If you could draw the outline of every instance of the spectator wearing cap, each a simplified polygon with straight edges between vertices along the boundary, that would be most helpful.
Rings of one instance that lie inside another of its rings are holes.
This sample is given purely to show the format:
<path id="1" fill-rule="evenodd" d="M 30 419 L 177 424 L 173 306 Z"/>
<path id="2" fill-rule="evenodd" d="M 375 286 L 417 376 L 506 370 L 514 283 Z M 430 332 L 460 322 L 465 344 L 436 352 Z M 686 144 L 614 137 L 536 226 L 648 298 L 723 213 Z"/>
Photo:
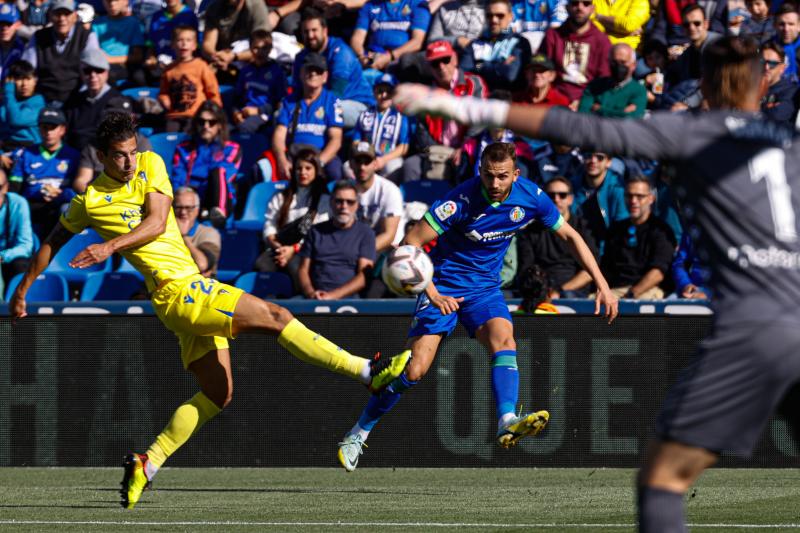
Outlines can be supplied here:
<path id="1" fill-rule="evenodd" d="M 375 81 L 373 90 L 377 104 L 361 113 L 356 124 L 353 134 L 354 145 L 364 142 L 371 144 L 376 152 L 375 170 L 387 176 L 400 168 L 403 163 L 403 158 L 408 151 L 409 135 L 409 119 L 392 106 L 392 97 L 398 80 L 390 74 L 384 74 Z"/>
<path id="2" fill-rule="evenodd" d="M 85 49 L 99 49 L 98 39 L 95 33 L 84 28 L 82 24 L 77 24 L 77 17 L 74 0 L 53 0 L 49 12 L 49 17 L 52 25 L 37 31 L 30 40 L 23 54 L 23 58 L 34 66 L 37 70 L 39 82 L 39 90 L 48 102 L 56 101 L 65 102 L 72 93 L 78 90 L 80 83 L 80 72 L 81 54 Z"/>
<path id="3" fill-rule="evenodd" d="M 199 219 L 200 209 L 200 197 L 194 189 L 183 185 L 174 191 L 173 211 L 175 215 L 175 219 L 185 244 L 202 275 L 206 277 L 213 277 L 216 272 L 221 252 L 221 237 L 219 231 L 213 227 L 200 223 Z"/>
<path id="4" fill-rule="evenodd" d="M 175 60 L 162 74 L 158 99 L 166 113 L 166 132 L 186 131 L 190 122 L 204 102 L 209 100 L 222 107 L 222 103 L 217 78 L 208 63 L 193 54 L 197 49 L 197 30 L 190 26 L 176 26 L 173 32 L 173 47 L 176 56 Z"/>
<path id="5" fill-rule="evenodd" d="M 9 191 L 9 184 L 6 173 L 0 168 L 0 266 L 2 270 L 2 276 L 0 276 L 0 298 L 4 291 L 4 285 L 10 281 L 15 275 L 26 271 L 33 253 L 34 243 L 28 202 L 18 194 Z"/>
<path id="6" fill-rule="evenodd" d="M 540 47 L 546 31 L 550 28 L 556 28 L 562 25 L 567 18 L 566 0 L 511 0 L 514 18 L 513 27 L 516 32 L 520 33 L 528 39 L 532 51 L 537 51 Z"/>
<path id="7" fill-rule="evenodd" d="M 293 70 L 294 90 L 301 91 L 301 79 L 300 72 L 305 56 L 311 52 L 321 53 L 326 59 L 329 73 L 326 88 L 339 98 L 342 108 L 345 128 L 353 128 L 360 113 L 375 103 L 370 85 L 365 79 L 362 67 L 353 49 L 340 38 L 329 36 L 327 23 L 321 11 L 313 8 L 309 8 L 303 11 L 301 25 L 302 39 L 305 47 L 295 58 Z"/>
<path id="8" fill-rule="evenodd" d="M 612 44 L 623 43 L 628 45 L 634 50 L 638 49 L 644 32 L 644 27 L 650 17 L 650 0 L 593 0 L 594 6 L 594 14 L 592 19 L 596 27 L 607 35 Z"/>
<path id="9" fill-rule="evenodd" d="M 515 91 L 523 90 L 526 84 L 523 68 L 529 61 L 531 54 L 530 45 L 527 39 L 520 34 L 514 32 L 512 28 L 513 14 L 510 0 L 489 0 L 486 7 L 487 30 L 482 36 L 471 42 L 462 55 L 460 65 L 465 70 L 479 74 L 492 89 Z"/>
<path id="10" fill-rule="evenodd" d="M 21 37 L 17 36 L 17 32 L 21 24 L 19 11 L 14 4 L 6 3 L 0 4 L 0 82 L 5 81 L 8 67 L 15 62 L 21 59 L 25 46 L 25 42 Z"/>
<path id="11" fill-rule="evenodd" d="M 531 104 L 569 106 L 570 101 L 566 96 L 553 86 L 557 76 L 554 63 L 551 59 L 542 54 L 537 54 L 532 56 L 525 70 L 525 74 L 527 83 L 527 89 L 523 91 L 517 92 L 514 96 L 514 101 Z"/>
<path id="12" fill-rule="evenodd" d="M 252 33 L 256 30 L 263 30 L 270 31 L 271 27 L 268 18 L 268 11 L 264 0 L 212 0 L 205 14 L 205 30 L 203 35 L 202 52 L 204 56 L 219 74 L 228 75 L 231 64 L 235 62 L 248 62 L 251 58 L 251 53 L 246 46 Z M 238 46 L 233 50 L 237 42 L 244 43 L 244 47 Z"/>
<path id="13" fill-rule="evenodd" d="M 117 89 L 109 83 L 109 75 L 110 65 L 105 54 L 100 49 L 88 49 L 81 54 L 81 77 L 85 89 L 71 96 L 64 106 L 68 122 L 67 135 L 67 143 L 80 151 L 93 140 L 97 126 L 100 122 L 106 108 L 111 100 L 121 96 Z"/>
<path id="14" fill-rule="evenodd" d="M 773 41 L 764 44 L 761 48 L 761 55 L 765 70 L 765 77 L 769 84 L 768 90 L 761 103 L 761 110 L 764 117 L 789 127 L 793 128 L 797 113 L 796 102 L 798 91 L 798 85 L 782 76 L 786 67 L 784 48 Z"/>
<path id="15" fill-rule="evenodd" d="M 133 77 L 132 73 L 140 70 L 144 57 L 144 50 L 145 40 L 141 24 L 137 18 L 130 14 L 129 4 L 128 0 L 102 0 L 107 14 L 97 17 L 93 23 L 92 27 L 98 38 L 99 44 L 106 56 L 111 66 L 109 74 L 112 82 L 119 80 L 127 80 Z M 142 75 L 137 72 L 138 77 Z"/>
<path id="16" fill-rule="evenodd" d="M 325 88 L 328 78 L 328 66 L 324 56 L 316 52 L 305 55 L 301 71 L 302 91 L 284 98 L 281 103 L 273 136 L 272 148 L 283 180 L 291 176 L 292 167 L 291 158 L 300 147 L 310 146 L 318 150 L 320 160 L 329 179 L 337 180 L 342 178 L 342 163 L 337 154 L 342 144 L 343 112 L 337 96 Z"/>
<path id="17" fill-rule="evenodd" d="M 647 299 L 662 299 L 665 293 L 659 286 L 670 271 L 673 257 L 677 245 L 672 229 L 652 213 L 652 207 L 655 201 L 655 191 L 648 179 L 643 176 L 632 176 L 625 185 L 625 200 L 630 216 L 611 225 L 601 265 L 602 270 L 616 296 L 624 298 Z"/>
<path id="18" fill-rule="evenodd" d="M 241 131 L 251 133 L 255 132 L 271 124 L 273 116 L 282 96 L 287 93 L 288 82 L 283 68 L 275 61 L 269 58 L 273 42 L 271 33 L 264 30 L 255 30 L 250 39 L 250 50 L 252 54 L 252 60 L 240 71 L 234 91 L 237 107 L 232 114 L 233 124 Z"/>
<path id="19" fill-rule="evenodd" d="M 0 104 L 0 140 L 5 151 L 21 146 L 26 146 L 40 142 L 38 127 L 38 116 L 45 104 L 44 98 L 36 92 L 37 77 L 32 66 L 23 59 L 9 65 L 4 86 L 4 97 Z"/>
<path id="20" fill-rule="evenodd" d="M 343 180 L 336 183 L 331 194 L 329 220 L 312 227 L 299 252 L 300 260 L 298 275 L 301 293 L 308 299 L 327 300 L 355 297 L 366 287 L 369 271 L 375 263 L 375 236 L 371 228 L 365 223 L 358 220 L 358 193 L 355 185 L 350 181 Z"/>
<path id="21" fill-rule="evenodd" d="M 165 0 L 164 8 L 154 13 L 146 34 L 146 46 L 144 66 L 149 79 L 159 79 L 164 69 L 174 61 L 175 53 L 172 47 L 172 37 L 175 26 L 188 26 L 196 29 L 200 26 L 197 16 L 191 8 L 182 0 Z"/>
<path id="22" fill-rule="evenodd" d="M 428 164 L 426 152 L 435 146 L 449 148 L 448 165 L 448 173 L 452 174 L 462 165 L 467 166 L 466 160 L 462 161 L 462 146 L 466 137 L 478 134 L 482 128 L 468 128 L 454 121 L 432 116 L 423 116 L 418 118 L 413 143 L 419 153 L 406 158 L 403 167 L 403 182 L 419 180 L 423 175 Z M 479 75 L 462 70 L 459 66 L 458 58 L 451 44 L 446 41 L 438 41 L 429 44 L 426 50 L 426 58 L 433 73 L 435 86 L 458 96 L 471 96 L 479 98 L 486 98 L 488 91 L 486 84 Z"/>
<path id="23" fill-rule="evenodd" d="M 383 70 L 390 64 L 398 60 L 405 54 L 417 52 L 422 49 L 431 19 L 431 15 L 426 2 L 419 0 L 398 0 L 394 1 L 370 0 L 360 8 L 354 32 L 351 38 L 351 45 L 364 67 Z"/>
<path id="24" fill-rule="evenodd" d="M 580 100 L 578 111 L 584 113 L 589 113 L 612 118 L 643 118 L 645 113 L 647 104 L 647 89 L 632 78 L 636 67 L 636 58 L 634 50 L 628 45 L 624 43 L 619 43 L 612 46 L 609 60 L 610 64 L 611 76 L 598 78 L 589 83 Z"/>
<path id="25" fill-rule="evenodd" d="M 598 29 L 591 21 L 594 9 L 592 0 L 568 0 L 567 8 L 568 18 L 560 27 L 548 29 L 540 50 L 555 63 L 558 76 L 556 87 L 570 99 L 575 110 L 585 87 L 595 78 L 610 76 L 608 60 L 611 46 L 608 36 Z"/>
<path id="26" fill-rule="evenodd" d="M 71 186 L 77 170 L 79 154 L 76 150 L 64 144 L 67 120 L 61 109 L 49 106 L 41 110 L 38 120 L 41 139 L 41 144 L 26 147 L 19 155 L 9 177 L 12 192 L 18 192 L 29 201 L 31 212 L 31 219 L 40 237 L 45 237 L 57 221 L 62 206 L 70 201 L 75 194 Z"/>

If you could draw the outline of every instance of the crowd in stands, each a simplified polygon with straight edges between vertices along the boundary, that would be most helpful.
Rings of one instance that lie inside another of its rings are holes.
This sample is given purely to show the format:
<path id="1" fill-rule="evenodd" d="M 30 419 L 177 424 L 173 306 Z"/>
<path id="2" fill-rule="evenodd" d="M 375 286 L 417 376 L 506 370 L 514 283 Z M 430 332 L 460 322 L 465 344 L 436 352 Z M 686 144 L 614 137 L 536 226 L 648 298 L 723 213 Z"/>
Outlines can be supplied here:
<path id="1" fill-rule="evenodd" d="M 616 294 L 628 298 L 708 298 L 708 268 L 697 257 L 690 227 L 683 227 L 680 206 L 668 191 L 673 169 L 665 162 L 639 160 L 521 137 L 508 130 L 468 128 L 438 117 L 408 118 L 392 107 L 392 93 L 399 82 L 421 82 L 456 94 L 551 106 L 620 119 L 641 118 L 658 109 L 681 114 L 703 109 L 701 57 L 706 46 L 724 34 L 748 35 L 760 42 L 768 91 L 761 105 L 764 118 L 794 129 L 799 101 L 797 48 L 800 41 L 800 14 L 794 1 L 746 0 L 746 10 L 731 0 L 242 0 L 14 0 L 0 3 L 0 260 L 5 285 L 21 272 L 74 194 L 82 194 L 102 169 L 93 140 L 97 125 L 108 112 L 136 113 L 139 123 L 138 148 L 157 151 L 165 159 L 174 189 L 174 213 L 199 271 L 232 282 L 250 271 L 290 280 L 290 295 L 318 299 L 389 297 L 379 275 L 383 256 L 446 190 L 478 174 L 483 147 L 498 140 L 515 144 L 522 179 L 535 180 L 591 247 Z M 561 242 L 533 223 L 513 240 L 502 276 L 504 289 L 536 308 L 532 286 L 544 291 L 539 303 L 556 298 L 593 296 L 591 280 Z"/>

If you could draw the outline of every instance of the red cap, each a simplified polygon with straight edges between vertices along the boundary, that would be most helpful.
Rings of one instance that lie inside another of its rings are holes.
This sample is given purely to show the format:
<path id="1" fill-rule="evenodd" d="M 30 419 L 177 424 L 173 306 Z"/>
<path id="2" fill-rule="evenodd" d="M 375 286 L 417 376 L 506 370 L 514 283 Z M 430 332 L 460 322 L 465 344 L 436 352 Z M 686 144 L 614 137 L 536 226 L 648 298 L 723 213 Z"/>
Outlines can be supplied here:
<path id="1" fill-rule="evenodd" d="M 428 45 L 426 51 L 426 60 L 430 61 L 441 58 L 454 56 L 455 52 L 450 42 L 441 40 L 443 41 L 436 41 Z"/>

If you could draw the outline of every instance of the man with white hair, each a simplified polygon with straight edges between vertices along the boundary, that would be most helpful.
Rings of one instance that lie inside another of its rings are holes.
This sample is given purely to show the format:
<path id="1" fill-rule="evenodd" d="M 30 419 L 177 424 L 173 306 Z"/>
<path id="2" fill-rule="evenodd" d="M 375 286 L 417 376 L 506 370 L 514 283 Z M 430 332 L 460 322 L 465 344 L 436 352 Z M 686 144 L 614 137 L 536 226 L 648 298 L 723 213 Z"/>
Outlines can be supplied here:
<path id="1" fill-rule="evenodd" d="M 578 112 L 591 113 L 606 117 L 623 118 L 640 118 L 644 116 L 647 103 L 647 89 L 632 78 L 636 65 L 636 54 L 628 44 L 620 43 L 612 46 L 609 59 L 610 76 L 596 79 L 589 83 L 580 100 Z"/>
<path id="2" fill-rule="evenodd" d="M 198 220 L 200 204 L 200 198 L 197 192 L 190 187 L 180 187 L 175 192 L 173 207 L 177 224 L 184 241 L 201 274 L 206 277 L 213 277 L 216 271 L 221 251 L 221 236 L 217 229 L 211 226 L 200 224 Z"/>

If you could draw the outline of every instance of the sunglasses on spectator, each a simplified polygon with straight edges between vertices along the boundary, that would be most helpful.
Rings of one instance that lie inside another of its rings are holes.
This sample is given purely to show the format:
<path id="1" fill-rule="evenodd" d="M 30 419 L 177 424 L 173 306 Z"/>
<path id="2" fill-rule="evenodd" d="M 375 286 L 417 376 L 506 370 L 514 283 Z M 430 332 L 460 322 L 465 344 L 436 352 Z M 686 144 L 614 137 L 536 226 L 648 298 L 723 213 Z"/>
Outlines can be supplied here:
<path id="1" fill-rule="evenodd" d="M 691 26 L 698 27 L 702 26 L 704 22 L 705 21 L 700 21 L 694 20 L 696 21 L 684 21 L 682 25 L 687 28 Z"/>
<path id="2" fill-rule="evenodd" d="M 208 125 L 212 127 L 218 126 L 219 122 L 217 119 L 208 119 L 200 118 L 198 122 L 200 126 Z"/>
<path id="3" fill-rule="evenodd" d="M 436 68 L 442 65 L 449 65 L 452 59 L 452 55 L 447 57 L 433 60 L 430 62 L 432 67 Z"/>
<path id="4" fill-rule="evenodd" d="M 200 206 L 196 205 L 176 205 L 172 208 L 176 211 L 183 210 L 193 210 L 198 208 Z"/>
<path id="5" fill-rule="evenodd" d="M 105 72 L 105 70 L 104 69 L 89 67 L 84 67 L 83 70 L 84 75 L 88 76 L 92 74 L 92 73 L 97 74 L 101 74 Z"/>
<path id="6" fill-rule="evenodd" d="M 504 13 L 487 13 L 487 18 L 492 19 L 496 19 L 494 18 L 501 19 L 503 18 L 507 15 Z"/>
<path id="7" fill-rule="evenodd" d="M 334 197 L 333 202 L 333 203 L 337 205 L 346 205 L 351 206 L 356 205 L 357 201 L 357 200 L 353 199 L 335 198 Z"/>
<path id="8" fill-rule="evenodd" d="M 325 71 L 322 69 L 311 67 L 307 67 L 306 70 L 306 75 L 308 76 L 312 75 L 321 76 Z"/>
<path id="9" fill-rule="evenodd" d="M 571 0 L 570 2 L 569 0 L 569 5 L 574 7 L 580 5 L 584 7 L 588 7 L 592 5 L 593 4 L 593 0 Z"/>
<path id="10" fill-rule="evenodd" d="M 636 199 L 640 201 L 644 200 L 645 199 L 649 196 L 649 194 L 645 194 L 627 193 L 628 192 L 624 193 L 625 198 L 630 199 Z"/>
<path id="11" fill-rule="evenodd" d="M 583 154 L 583 156 L 585 160 L 589 160 L 594 159 L 601 162 L 606 160 L 609 157 L 605 154 L 601 153 L 594 153 L 588 152 Z"/>
<path id="12" fill-rule="evenodd" d="M 554 191 L 552 192 L 547 192 L 547 194 L 551 199 L 555 200 L 556 198 L 561 199 L 565 199 L 569 197 L 571 193 L 570 192 Z"/>
<path id="13" fill-rule="evenodd" d="M 770 70 L 779 67 L 779 66 L 784 64 L 784 62 L 783 61 L 775 60 L 763 60 L 763 62 L 767 69 Z"/>

